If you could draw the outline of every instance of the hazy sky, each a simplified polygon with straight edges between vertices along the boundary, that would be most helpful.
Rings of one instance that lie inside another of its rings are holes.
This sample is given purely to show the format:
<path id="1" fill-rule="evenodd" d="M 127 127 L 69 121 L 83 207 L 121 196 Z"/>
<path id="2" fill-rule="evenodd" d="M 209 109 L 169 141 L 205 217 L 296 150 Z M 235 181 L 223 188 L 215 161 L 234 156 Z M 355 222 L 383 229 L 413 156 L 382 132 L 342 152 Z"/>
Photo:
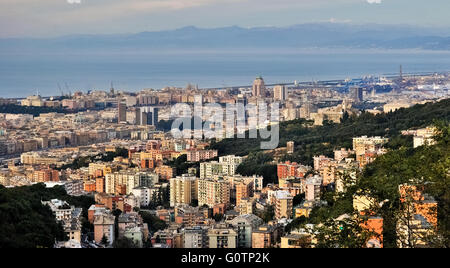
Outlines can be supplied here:
<path id="1" fill-rule="evenodd" d="M 192 25 L 200 27 L 219 27 L 235 25 L 246 27 L 263 26 L 284 26 L 309 22 L 320 22 L 329 21 L 334 22 L 404 24 L 450 27 L 450 0 L 290 0 L 0 0 L 0 37 L 18 37 L 27 36 L 42 37 L 74 34 L 115 33 L 129 33 L 172 29 Z"/>

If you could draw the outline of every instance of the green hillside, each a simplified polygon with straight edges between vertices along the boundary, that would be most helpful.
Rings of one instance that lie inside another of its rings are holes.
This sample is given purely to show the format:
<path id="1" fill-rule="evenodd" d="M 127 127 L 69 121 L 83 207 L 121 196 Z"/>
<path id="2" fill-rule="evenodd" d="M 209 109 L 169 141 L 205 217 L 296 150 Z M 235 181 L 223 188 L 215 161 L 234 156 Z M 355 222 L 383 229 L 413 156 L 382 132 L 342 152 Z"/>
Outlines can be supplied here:
<path id="1" fill-rule="evenodd" d="M 11 188 L 6 188 L 0 185 L 0 248 L 34 248 L 39 247 L 52 248 L 56 240 L 62 241 L 66 238 L 61 225 L 57 223 L 55 217 L 49 207 L 42 205 L 40 201 L 47 201 L 53 199 L 58 199 L 66 201 L 71 205 L 83 208 L 84 217 L 87 218 L 87 210 L 94 202 L 94 198 L 85 196 L 77 197 L 68 196 L 63 187 L 59 186 L 52 188 L 46 188 L 44 184 L 37 184 L 32 186 L 28 186 Z"/>
<path id="2" fill-rule="evenodd" d="M 282 122 L 280 126 L 280 142 L 279 147 L 284 147 L 288 141 L 295 141 L 295 153 L 286 159 L 296 161 L 305 164 L 311 165 L 313 156 L 322 154 L 332 156 L 333 150 L 341 147 L 352 148 L 352 137 L 367 135 L 370 136 L 384 136 L 393 139 L 387 146 L 391 148 L 398 148 L 404 145 L 411 144 L 412 140 L 410 140 L 406 137 L 399 137 L 402 130 L 424 127 L 430 125 L 435 119 L 450 121 L 450 98 L 436 103 L 429 103 L 422 105 L 416 105 L 407 109 L 401 109 L 391 113 L 385 114 L 373 115 L 369 113 L 364 113 L 358 117 L 348 117 L 347 115 L 341 124 L 331 124 L 326 122 L 324 126 L 316 127 L 312 127 L 311 122 L 302 119 L 286 122 Z M 211 145 L 211 148 L 219 150 L 220 155 L 236 154 L 237 155 L 244 155 L 260 150 L 260 139 L 238 139 L 226 139 Z"/>

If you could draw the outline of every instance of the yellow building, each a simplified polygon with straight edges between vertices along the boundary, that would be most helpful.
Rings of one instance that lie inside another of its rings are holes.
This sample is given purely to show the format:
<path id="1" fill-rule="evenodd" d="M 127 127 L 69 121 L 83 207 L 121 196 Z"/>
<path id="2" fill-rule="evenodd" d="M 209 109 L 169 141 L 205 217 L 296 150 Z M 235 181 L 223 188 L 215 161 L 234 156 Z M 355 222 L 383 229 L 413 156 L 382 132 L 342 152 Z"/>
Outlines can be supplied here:
<path id="1" fill-rule="evenodd" d="M 311 236 L 308 234 L 289 234 L 289 235 L 281 237 L 281 248 L 311 248 L 312 240 L 311 241 Z"/>
<path id="2" fill-rule="evenodd" d="M 229 183 L 223 180 L 201 179 L 198 182 L 198 204 L 201 208 L 201 206 L 206 205 L 211 208 L 219 204 L 225 204 L 227 207 L 230 203 L 230 187 Z"/>
<path id="3" fill-rule="evenodd" d="M 179 176 L 175 178 L 170 178 L 170 206 L 173 207 L 184 204 L 187 205 L 191 204 L 192 200 L 197 199 L 198 197 L 198 178 L 184 175 L 183 176 Z"/>

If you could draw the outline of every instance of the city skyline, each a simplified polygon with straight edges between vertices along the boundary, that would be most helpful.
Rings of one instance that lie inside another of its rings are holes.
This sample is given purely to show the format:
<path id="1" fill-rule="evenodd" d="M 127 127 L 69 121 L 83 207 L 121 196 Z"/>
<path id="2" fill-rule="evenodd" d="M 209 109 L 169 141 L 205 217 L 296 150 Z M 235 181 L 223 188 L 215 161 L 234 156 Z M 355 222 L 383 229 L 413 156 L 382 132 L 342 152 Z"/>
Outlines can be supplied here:
<path id="1" fill-rule="evenodd" d="M 420 1 L 416 0 L 31 0 L 0 0 L 0 186 L 0 248 L 146 248 L 151 255 L 151 248 L 182 249 L 171 252 L 169 258 L 157 255 L 157 259 L 166 263 L 230 264 L 281 263 L 289 259 L 269 249 L 259 254 L 258 249 L 349 248 L 450 248 L 450 33 L 449 0 Z M 209 249 L 210 254 L 202 254 L 196 249 Z"/>

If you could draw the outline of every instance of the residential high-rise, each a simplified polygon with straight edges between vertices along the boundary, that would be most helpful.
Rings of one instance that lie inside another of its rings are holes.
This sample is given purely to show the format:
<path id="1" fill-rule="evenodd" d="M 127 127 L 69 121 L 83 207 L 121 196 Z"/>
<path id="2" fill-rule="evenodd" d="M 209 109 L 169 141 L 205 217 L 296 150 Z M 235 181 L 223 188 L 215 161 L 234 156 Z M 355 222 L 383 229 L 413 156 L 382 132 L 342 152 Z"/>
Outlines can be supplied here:
<path id="1" fill-rule="evenodd" d="M 136 109 L 135 107 L 135 124 L 137 125 L 141 125 L 141 121 L 142 115 L 141 109 L 137 107 Z"/>
<path id="2" fill-rule="evenodd" d="M 211 208 L 219 204 L 225 204 L 227 207 L 230 203 L 230 187 L 229 183 L 223 180 L 201 179 L 198 182 L 198 204 L 201 208 L 201 206 L 206 205 Z"/>
<path id="3" fill-rule="evenodd" d="M 126 122 L 127 120 L 126 116 L 126 112 L 127 108 L 126 103 L 125 103 L 120 100 L 118 102 L 118 123 Z"/>
<path id="4" fill-rule="evenodd" d="M 287 142 L 287 153 L 289 154 L 293 154 L 294 152 L 295 145 L 294 141 L 291 141 Z"/>
<path id="5" fill-rule="evenodd" d="M 363 89 L 360 87 L 354 87 L 350 89 L 350 96 L 353 101 L 358 103 L 363 101 Z"/>
<path id="6" fill-rule="evenodd" d="M 229 155 L 231 156 L 220 157 L 219 162 L 215 161 L 202 163 L 200 165 L 200 178 L 211 178 L 216 175 L 231 176 L 236 174 L 236 170 L 242 162 L 242 157 L 238 157 L 233 155 Z"/>
<path id="7" fill-rule="evenodd" d="M 191 204 L 192 200 L 197 199 L 197 192 L 198 188 L 197 184 L 198 180 L 196 177 L 186 176 L 188 175 L 182 175 L 184 176 L 179 176 L 175 178 L 170 178 L 170 206 L 173 207 L 184 204 L 187 205 Z"/>
<path id="8" fill-rule="evenodd" d="M 287 219 L 291 218 L 291 217 L 293 213 L 293 196 L 287 191 L 276 191 L 275 194 L 274 198 L 275 212 L 275 218 L 278 219 L 287 218 Z"/>
<path id="9" fill-rule="evenodd" d="M 253 182 L 247 182 L 241 181 L 241 182 L 235 185 L 236 189 L 236 205 L 238 208 L 240 204 L 242 199 L 245 199 L 251 197 L 253 194 Z"/>
<path id="10" fill-rule="evenodd" d="M 277 101 L 286 101 L 287 99 L 287 91 L 286 86 L 282 85 L 278 85 L 274 87 L 274 99 Z"/>
<path id="11" fill-rule="evenodd" d="M 305 197 L 306 201 L 314 202 L 316 201 L 320 201 L 321 186 L 323 181 L 322 177 L 316 175 L 316 176 L 308 178 L 307 177 L 306 184 L 306 190 Z"/>
<path id="12" fill-rule="evenodd" d="M 117 193 L 117 190 L 119 186 L 125 187 L 126 194 L 130 194 L 134 188 L 142 186 L 147 186 L 145 187 L 153 186 L 157 181 L 158 177 L 156 174 L 148 172 L 140 172 L 129 170 L 122 170 L 122 171 L 111 173 L 105 175 L 105 192 L 109 194 L 113 194 Z"/>
<path id="13" fill-rule="evenodd" d="M 55 170 L 48 168 L 49 169 L 38 170 L 33 173 L 33 181 L 36 182 L 47 182 L 51 181 L 55 182 L 59 181 L 59 174 L 57 170 Z"/>
<path id="14" fill-rule="evenodd" d="M 291 177 L 303 177 L 307 171 L 308 167 L 303 166 L 295 162 L 292 162 L 288 161 L 286 162 L 277 164 L 277 174 L 279 179 L 283 179 Z"/>
<path id="15" fill-rule="evenodd" d="M 159 112 L 159 108 L 157 107 L 141 107 L 142 114 L 141 115 L 142 125 L 150 125 L 155 126 L 157 125 L 159 120 L 158 116 Z"/>
<path id="16" fill-rule="evenodd" d="M 148 113 L 146 112 L 141 112 L 141 125 L 144 125 L 142 126 L 148 125 Z"/>
<path id="17" fill-rule="evenodd" d="M 257 77 L 253 84 L 252 92 L 253 96 L 258 97 L 266 97 L 266 89 L 264 81 L 262 77 Z"/>
<path id="18" fill-rule="evenodd" d="M 109 211 L 107 212 L 102 212 L 97 215 L 94 216 L 94 234 L 95 242 L 98 243 L 102 243 L 103 238 L 105 237 L 109 245 L 113 245 L 115 238 L 115 217 Z"/>

